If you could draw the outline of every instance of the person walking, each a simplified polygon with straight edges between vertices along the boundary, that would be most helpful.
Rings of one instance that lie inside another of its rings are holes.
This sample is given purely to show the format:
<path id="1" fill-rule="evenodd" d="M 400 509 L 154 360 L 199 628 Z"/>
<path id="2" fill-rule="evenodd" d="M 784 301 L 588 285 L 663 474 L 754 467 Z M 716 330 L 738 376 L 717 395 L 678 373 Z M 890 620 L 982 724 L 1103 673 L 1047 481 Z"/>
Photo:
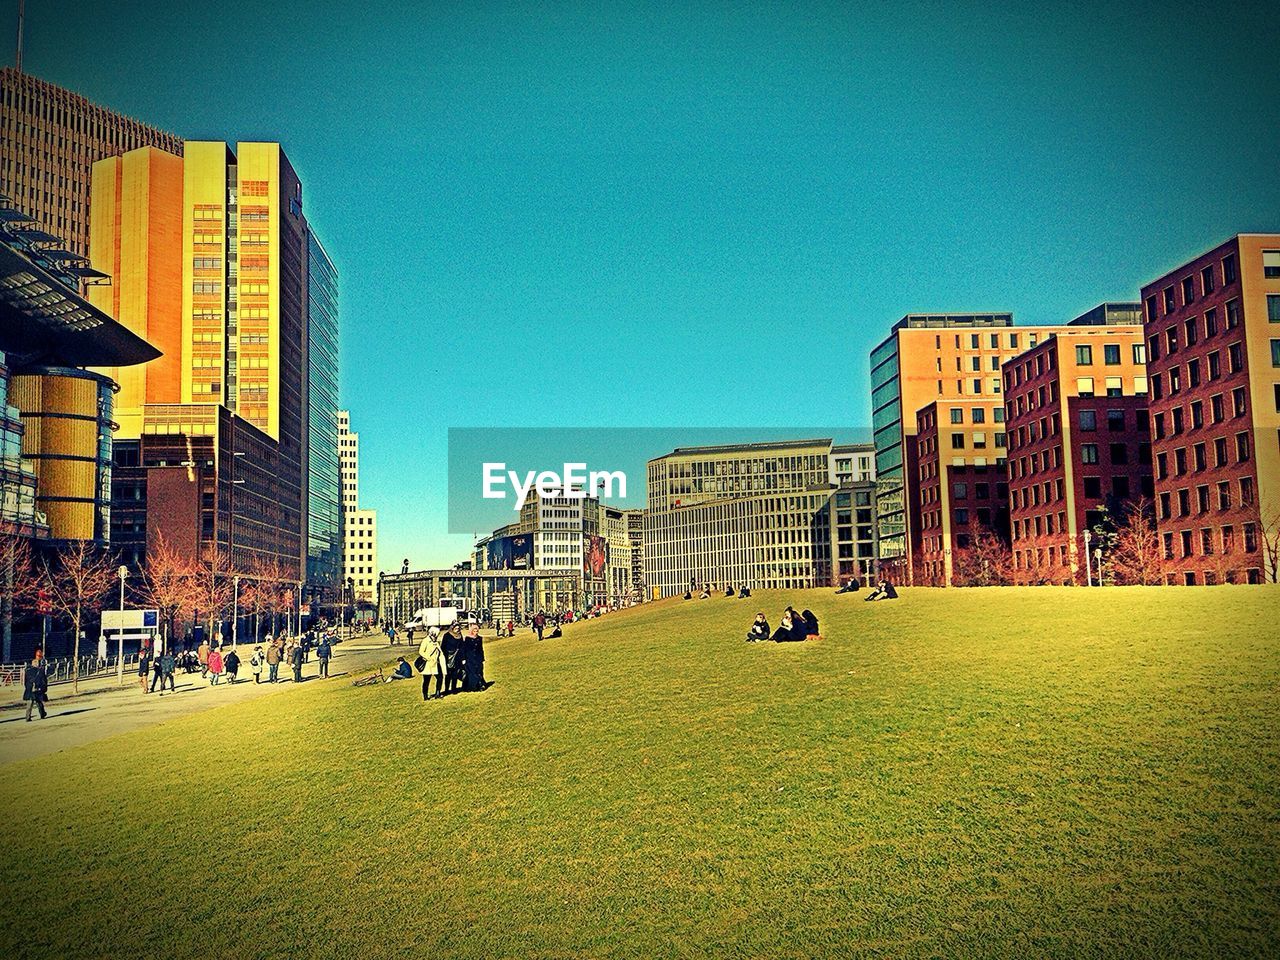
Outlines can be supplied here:
<path id="1" fill-rule="evenodd" d="M 273 641 L 269 641 L 267 647 L 265 658 L 268 668 L 269 675 L 268 682 L 272 683 L 276 683 L 278 679 L 278 670 L 282 659 L 281 652 L 277 643 Z"/>
<path id="2" fill-rule="evenodd" d="M 533 617 L 533 627 L 537 635 L 538 641 L 542 641 L 544 630 L 546 626 L 547 619 L 544 612 L 540 611 Z"/>
<path id="3" fill-rule="evenodd" d="M 213 647 L 208 652 L 206 667 L 207 665 L 208 678 L 211 686 L 216 686 L 219 682 L 224 669 L 223 657 L 219 648 Z"/>
<path id="4" fill-rule="evenodd" d="M 45 704 L 47 700 L 48 678 L 47 666 L 42 647 L 36 646 L 33 652 L 33 659 L 24 670 L 24 685 L 23 700 L 27 702 L 26 721 L 31 723 L 33 710 L 37 708 L 41 719 L 45 719 L 47 715 Z"/>
<path id="5" fill-rule="evenodd" d="M 158 685 L 162 692 L 164 683 L 163 678 L 162 656 L 154 655 L 152 663 L 152 677 L 150 685 L 149 692 L 155 692 Z"/>
<path id="6" fill-rule="evenodd" d="M 165 649 L 160 658 L 161 674 L 160 696 L 163 696 L 166 683 L 171 693 L 176 693 L 175 681 L 176 663 L 176 657 L 167 644 Z"/>
<path id="7" fill-rule="evenodd" d="M 476 692 L 484 690 L 486 686 L 483 670 L 484 658 L 483 645 L 479 625 L 472 623 L 468 629 L 467 634 L 463 641 L 464 668 L 465 672 L 463 683 L 463 691 Z"/>
<path id="8" fill-rule="evenodd" d="M 99 671 L 105 669 L 107 662 L 107 642 L 105 634 L 100 634 L 97 650 L 98 667 Z"/>
<path id="9" fill-rule="evenodd" d="M 444 696 L 444 687 L 447 671 L 447 664 L 438 628 L 430 627 L 419 648 L 419 656 L 424 663 L 421 667 L 422 679 L 422 695 L 424 701 L 430 699 L 429 692 L 430 681 L 433 675 L 436 679 L 436 698 Z"/>
<path id="10" fill-rule="evenodd" d="M 240 660 L 234 648 L 223 658 L 223 666 L 228 678 L 229 684 L 236 684 L 238 677 L 238 669 Z"/>
<path id="11" fill-rule="evenodd" d="M 316 648 L 318 663 L 319 677 L 328 678 L 329 674 L 329 663 L 333 652 L 331 643 L 326 635 L 322 635 Z"/>
<path id="12" fill-rule="evenodd" d="M 138 670 L 138 675 L 141 689 L 143 693 L 148 693 L 147 678 L 151 671 L 151 665 L 153 657 L 152 648 L 148 645 L 144 645 L 139 651 Z"/>
<path id="13" fill-rule="evenodd" d="M 202 639 L 197 649 L 197 658 L 201 667 L 201 673 L 202 679 L 207 678 L 208 670 L 208 662 L 210 646 L 207 640 Z"/>
<path id="14" fill-rule="evenodd" d="M 263 666 L 265 662 L 265 653 L 260 645 L 253 650 L 250 662 L 255 684 L 261 683 L 261 675 Z"/>
<path id="15" fill-rule="evenodd" d="M 300 644 L 295 644 L 290 655 L 290 660 L 293 670 L 293 679 L 296 684 L 302 682 L 303 651 Z"/>

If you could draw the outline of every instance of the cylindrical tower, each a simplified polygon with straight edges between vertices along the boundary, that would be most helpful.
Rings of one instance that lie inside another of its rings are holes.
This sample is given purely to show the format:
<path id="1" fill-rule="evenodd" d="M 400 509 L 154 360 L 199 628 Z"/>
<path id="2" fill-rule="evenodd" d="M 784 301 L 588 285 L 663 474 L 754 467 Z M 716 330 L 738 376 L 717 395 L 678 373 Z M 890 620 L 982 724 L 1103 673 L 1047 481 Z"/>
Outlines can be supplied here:
<path id="1" fill-rule="evenodd" d="M 10 402 L 19 408 L 26 428 L 22 443 L 22 456 L 33 464 L 38 475 L 37 508 L 46 514 L 51 536 L 57 539 L 109 541 L 110 478 L 113 394 L 116 386 L 108 376 L 80 369 L 59 367 L 25 367 L 11 377 Z"/>

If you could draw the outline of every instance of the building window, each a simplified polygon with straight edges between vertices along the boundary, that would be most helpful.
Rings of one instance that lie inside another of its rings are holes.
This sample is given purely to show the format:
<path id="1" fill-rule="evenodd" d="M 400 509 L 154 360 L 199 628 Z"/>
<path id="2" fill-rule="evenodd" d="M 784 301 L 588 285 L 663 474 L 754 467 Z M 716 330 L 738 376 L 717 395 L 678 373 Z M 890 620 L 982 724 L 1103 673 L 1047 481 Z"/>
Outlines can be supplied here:
<path id="1" fill-rule="evenodd" d="M 1243 432 L 1236 435 L 1236 454 L 1238 463 L 1245 463 L 1250 461 L 1251 457 L 1249 433 Z"/>
<path id="2" fill-rule="evenodd" d="M 1123 396 L 1122 378 L 1118 377 L 1106 377 L 1105 382 L 1106 396 L 1114 398 Z"/>
<path id="3" fill-rule="evenodd" d="M 1132 349 L 1133 363 L 1137 365 L 1145 365 L 1146 361 L 1146 347 L 1144 343 L 1134 343 Z"/>
<path id="4" fill-rule="evenodd" d="M 1263 250 L 1262 254 L 1264 273 L 1264 277 L 1268 279 L 1280 278 L 1280 250 Z"/>
<path id="5" fill-rule="evenodd" d="M 1206 338 L 1212 337 L 1216 335 L 1218 331 L 1217 318 L 1216 310 L 1212 309 L 1206 311 L 1204 318 L 1205 334 Z"/>
<path id="6" fill-rule="evenodd" d="M 1215 278 L 1213 266 L 1209 265 L 1204 268 L 1201 272 L 1201 276 L 1202 288 L 1205 295 L 1212 293 L 1215 288 Z"/>
<path id="7" fill-rule="evenodd" d="M 1172 285 L 1163 289 L 1163 295 L 1164 311 L 1166 315 L 1173 313 L 1176 308 L 1175 290 Z"/>
<path id="8" fill-rule="evenodd" d="M 1094 394 L 1094 382 L 1093 378 L 1086 377 L 1077 379 L 1077 394 L 1081 397 L 1092 397 Z"/>
<path id="9" fill-rule="evenodd" d="M 1097 422 L 1096 410 L 1079 410 L 1079 419 L 1080 429 L 1084 431 L 1092 431 L 1096 430 Z"/>
<path id="10" fill-rule="evenodd" d="M 1234 255 L 1228 255 L 1222 261 L 1224 285 L 1234 283 L 1237 278 L 1236 261 Z"/>
<path id="11" fill-rule="evenodd" d="M 1107 411 L 1107 420 L 1108 430 L 1112 432 L 1123 432 L 1125 428 L 1125 416 L 1123 410 L 1116 410 L 1112 409 Z"/>
<path id="12" fill-rule="evenodd" d="M 1188 276 L 1181 281 L 1183 304 L 1189 304 L 1195 300 L 1194 277 Z"/>
<path id="13" fill-rule="evenodd" d="M 962 424 L 964 421 L 962 408 L 950 408 L 950 422 L 953 424 Z"/>
<path id="14" fill-rule="evenodd" d="M 965 434 L 956 432 L 951 434 L 951 447 L 954 449 L 964 449 L 965 445 Z"/>
<path id="15" fill-rule="evenodd" d="M 1274 338 L 1270 340 L 1271 360 L 1273 367 L 1280 367 L 1280 338 Z"/>
<path id="16" fill-rule="evenodd" d="M 1076 361 L 1078 365 L 1092 365 L 1092 347 L 1089 345 L 1076 345 Z"/>
<path id="17" fill-rule="evenodd" d="M 1114 465 L 1126 465 L 1128 462 L 1127 448 L 1125 444 L 1121 443 L 1113 443 L 1109 445 L 1110 462 Z"/>
<path id="18" fill-rule="evenodd" d="M 1240 307 L 1238 299 L 1234 299 L 1227 302 L 1225 306 L 1225 329 L 1234 329 L 1238 327 L 1240 323 Z"/>
<path id="19" fill-rule="evenodd" d="M 1098 464 L 1098 449 L 1097 444 L 1087 443 L 1081 445 L 1081 459 L 1083 464 Z"/>

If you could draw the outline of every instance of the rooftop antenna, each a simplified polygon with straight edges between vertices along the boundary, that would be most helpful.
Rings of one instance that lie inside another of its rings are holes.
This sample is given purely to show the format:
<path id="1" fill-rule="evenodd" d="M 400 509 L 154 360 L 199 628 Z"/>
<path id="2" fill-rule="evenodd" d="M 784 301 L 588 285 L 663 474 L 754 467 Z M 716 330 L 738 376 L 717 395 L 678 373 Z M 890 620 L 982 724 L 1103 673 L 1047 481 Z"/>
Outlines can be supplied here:
<path id="1" fill-rule="evenodd" d="M 20 75 L 22 72 L 23 46 L 25 0 L 19 0 L 16 41 L 16 70 Z"/>

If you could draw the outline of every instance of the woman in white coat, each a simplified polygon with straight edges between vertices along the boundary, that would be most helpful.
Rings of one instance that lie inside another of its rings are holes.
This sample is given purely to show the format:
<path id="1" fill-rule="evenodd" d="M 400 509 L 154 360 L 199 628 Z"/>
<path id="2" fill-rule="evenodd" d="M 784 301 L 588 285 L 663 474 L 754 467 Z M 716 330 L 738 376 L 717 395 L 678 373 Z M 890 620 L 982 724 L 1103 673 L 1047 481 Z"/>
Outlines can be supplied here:
<path id="1" fill-rule="evenodd" d="M 429 683 L 433 675 L 436 679 L 436 697 L 442 697 L 444 693 L 444 685 L 447 672 L 446 660 L 441 647 L 440 632 L 437 627 L 431 626 L 424 637 L 419 647 L 418 654 L 423 662 L 420 668 L 422 676 L 422 694 L 424 701 L 429 699 Z"/>

